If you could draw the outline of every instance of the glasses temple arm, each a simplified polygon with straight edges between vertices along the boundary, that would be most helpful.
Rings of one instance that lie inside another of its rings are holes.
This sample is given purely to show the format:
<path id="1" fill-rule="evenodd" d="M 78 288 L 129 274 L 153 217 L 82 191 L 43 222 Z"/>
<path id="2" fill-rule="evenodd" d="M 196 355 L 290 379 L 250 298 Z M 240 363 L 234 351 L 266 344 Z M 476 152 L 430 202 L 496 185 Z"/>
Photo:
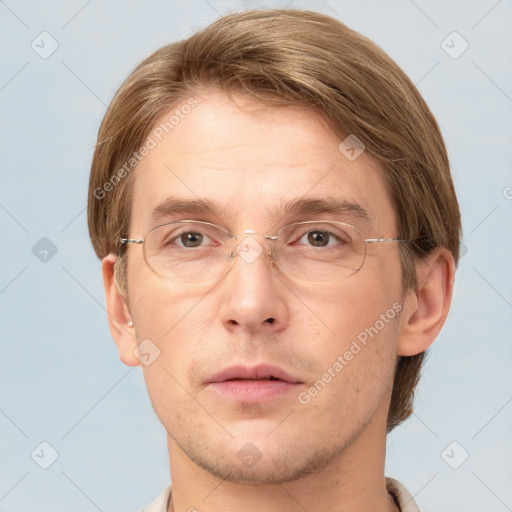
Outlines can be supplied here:
<path id="1" fill-rule="evenodd" d="M 122 244 L 127 244 L 131 243 L 138 244 L 142 244 L 144 240 L 140 239 L 131 239 L 121 238 L 120 240 Z"/>
<path id="2" fill-rule="evenodd" d="M 416 238 L 410 239 L 404 239 L 384 238 L 372 238 L 370 239 L 364 239 L 364 242 L 370 243 L 389 242 L 408 242 L 416 240 Z"/>

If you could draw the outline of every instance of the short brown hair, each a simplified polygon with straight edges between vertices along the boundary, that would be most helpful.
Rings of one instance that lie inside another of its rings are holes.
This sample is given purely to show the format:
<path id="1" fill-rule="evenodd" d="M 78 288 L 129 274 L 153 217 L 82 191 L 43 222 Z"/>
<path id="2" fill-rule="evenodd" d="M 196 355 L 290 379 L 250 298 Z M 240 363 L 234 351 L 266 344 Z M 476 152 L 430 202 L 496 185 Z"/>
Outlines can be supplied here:
<path id="1" fill-rule="evenodd" d="M 160 117 L 195 93 L 215 88 L 230 93 L 247 94 L 267 105 L 302 105 L 315 109 L 341 139 L 351 133 L 364 143 L 367 151 L 382 165 L 386 182 L 396 210 L 398 237 L 416 241 L 401 245 L 402 280 L 404 291 L 417 288 L 415 264 L 437 247 L 448 248 L 458 263 L 461 231 L 460 213 L 450 172 L 448 157 L 438 124 L 415 86 L 395 62 L 377 45 L 334 18 L 314 12 L 295 10 L 252 10 L 223 17 L 189 38 L 163 47 L 139 64 L 116 93 L 101 124 L 90 176 L 88 210 L 89 232 L 96 254 L 101 258 L 112 252 L 120 256 L 118 268 L 123 275 L 123 251 L 118 238 L 129 235 L 132 173 L 126 163 L 142 145 Z M 413 399 L 425 353 L 400 358 L 397 366 L 387 425 L 389 432 L 412 414 Z"/>

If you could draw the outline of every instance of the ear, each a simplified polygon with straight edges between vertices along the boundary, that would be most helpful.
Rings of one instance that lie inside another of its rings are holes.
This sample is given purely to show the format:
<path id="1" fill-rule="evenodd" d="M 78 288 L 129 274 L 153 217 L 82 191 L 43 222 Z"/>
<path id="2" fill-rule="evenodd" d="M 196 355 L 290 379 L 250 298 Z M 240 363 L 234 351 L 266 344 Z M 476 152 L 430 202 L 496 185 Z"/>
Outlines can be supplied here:
<path id="1" fill-rule="evenodd" d="M 411 290 L 406 296 L 404 302 L 404 311 L 400 327 L 397 351 L 397 356 L 411 356 L 425 351 L 435 340 L 445 322 L 451 303 L 454 282 L 455 268 L 455 263 L 451 252 L 445 248 L 438 248 L 418 264 L 416 269 L 418 278 L 418 290 Z"/>
<path id="2" fill-rule="evenodd" d="M 124 297 L 119 292 L 116 285 L 114 267 L 117 257 L 115 254 L 108 254 L 102 261 L 102 270 L 106 299 L 107 310 L 109 326 L 111 334 L 118 348 L 121 361 L 128 366 L 136 366 L 140 365 L 140 361 L 135 355 L 135 350 L 137 346 L 137 342 L 134 328 L 127 326 L 132 319 Z"/>

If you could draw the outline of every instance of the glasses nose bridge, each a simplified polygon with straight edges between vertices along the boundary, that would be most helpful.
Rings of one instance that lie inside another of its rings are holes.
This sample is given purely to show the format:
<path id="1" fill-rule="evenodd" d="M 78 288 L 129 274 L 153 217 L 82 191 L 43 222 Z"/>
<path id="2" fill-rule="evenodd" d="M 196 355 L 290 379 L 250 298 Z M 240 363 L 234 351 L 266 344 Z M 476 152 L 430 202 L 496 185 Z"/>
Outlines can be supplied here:
<path id="1" fill-rule="evenodd" d="M 256 236 L 262 237 L 266 240 L 268 240 L 266 253 L 271 259 L 271 263 L 273 263 L 277 260 L 275 252 L 275 242 L 279 237 L 276 235 L 270 235 L 258 233 L 253 230 L 247 229 L 241 233 L 236 235 L 232 238 L 233 245 L 228 258 L 230 262 L 237 256 L 243 257 L 240 255 L 242 245 L 247 238 L 254 238 Z M 248 251 L 257 252 L 257 247 L 245 245 L 243 251 L 247 253 Z M 264 248 L 255 240 L 255 242 L 261 249 L 260 253 L 264 251 Z"/>

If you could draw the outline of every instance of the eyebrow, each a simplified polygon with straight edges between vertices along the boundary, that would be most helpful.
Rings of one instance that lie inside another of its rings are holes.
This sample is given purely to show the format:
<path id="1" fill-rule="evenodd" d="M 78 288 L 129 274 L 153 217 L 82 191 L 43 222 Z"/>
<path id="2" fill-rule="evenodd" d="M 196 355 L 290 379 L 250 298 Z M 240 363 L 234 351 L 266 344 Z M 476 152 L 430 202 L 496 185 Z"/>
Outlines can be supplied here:
<path id="1" fill-rule="evenodd" d="M 325 198 L 309 198 L 291 201 L 284 203 L 284 212 L 291 214 L 320 214 L 324 213 L 345 218 L 348 216 L 354 219 L 368 223 L 371 222 L 370 216 L 365 208 L 355 202 L 335 197 L 330 196 Z"/>
<path id="2" fill-rule="evenodd" d="M 193 214 L 201 214 L 208 213 L 216 215 L 218 210 L 213 202 L 207 199 L 184 199 L 171 196 L 154 208 L 151 217 L 153 223 L 159 222 L 163 218 L 171 216 L 174 214 L 182 214 L 186 213 Z"/>
<path id="3" fill-rule="evenodd" d="M 281 207 L 282 215 L 310 215 L 327 214 L 344 219 L 349 218 L 353 220 L 360 221 L 367 223 L 371 222 L 370 216 L 364 207 L 352 201 L 336 197 L 329 196 L 324 198 L 306 198 L 289 200 L 281 203 Z M 154 209 L 151 216 L 153 223 L 160 222 L 162 218 L 169 217 L 175 214 L 211 214 L 217 217 L 223 214 L 224 210 L 208 199 L 199 198 L 195 199 L 187 199 L 171 196 L 156 207 Z"/>

